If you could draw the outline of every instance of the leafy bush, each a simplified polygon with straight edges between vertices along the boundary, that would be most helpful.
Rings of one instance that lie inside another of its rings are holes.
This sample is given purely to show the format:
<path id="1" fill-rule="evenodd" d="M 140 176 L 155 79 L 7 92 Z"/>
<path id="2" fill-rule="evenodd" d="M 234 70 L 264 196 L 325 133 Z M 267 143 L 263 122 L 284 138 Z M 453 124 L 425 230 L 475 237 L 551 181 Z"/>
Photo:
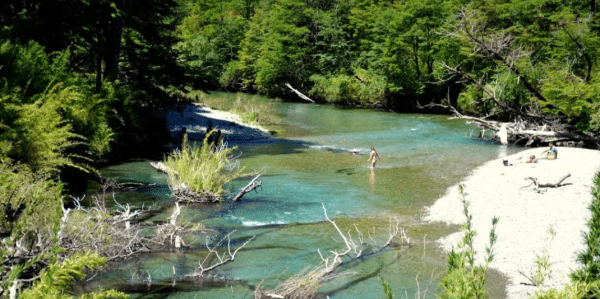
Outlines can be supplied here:
<path id="1" fill-rule="evenodd" d="M 343 73 L 335 76 L 330 74 L 326 76 L 316 74 L 311 76 L 310 80 L 316 83 L 310 92 L 311 94 L 325 99 L 332 102 L 347 102 L 359 104 L 377 104 L 385 101 L 386 82 L 385 78 L 365 69 L 355 69 L 355 76 L 351 76 Z"/>
<path id="2" fill-rule="evenodd" d="M 201 146 L 196 143 L 189 144 L 186 134 L 182 143 L 181 149 L 176 150 L 166 157 L 165 164 L 169 169 L 175 172 L 169 175 L 169 185 L 173 188 L 179 186 L 184 183 L 193 191 L 199 194 L 208 192 L 218 196 L 224 192 L 224 186 L 242 174 L 242 169 L 227 169 L 231 166 L 229 157 L 235 148 L 226 148 L 225 146 L 218 148 L 212 144 L 208 144 L 208 140 L 213 131 L 206 136 Z"/>
<path id="3" fill-rule="evenodd" d="M 594 184 L 591 191 L 593 196 L 592 202 L 590 204 L 589 209 L 592 215 L 587 224 L 589 228 L 589 232 L 584 233 L 584 237 L 586 244 L 586 249 L 578 254 L 578 261 L 582 263 L 584 267 L 572 274 L 572 277 L 575 281 L 589 283 L 596 282 L 600 282 L 600 172 L 597 172 L 594 178 Z"/>
<path id="4" fill-rule="evenodd" d="M 488 266 L 493 259 L 493 245 L 495 244 L 497 237 L 495 230 L 498 220 L 495 216 L 492 221 L 492 228 L 489 235 L 490 239 L 490 243 L 486 250 L 485 264 L 479 266 L 475 266 L 475 252 L 473 244 L 473 240 L 476 234 L 472 227 L 471 221 L 472 217 L 468 210 L 469 203 L 465 200 L 464 185 L 459 185 L 463 206 L 463 212 L 467 219 L 463 227 L 464 235 L 462 241 L 459 245 L 458 250 L 453 249 L 448 256 L 447 276 L 443 277 L 441 285 L 443 292 L 440 298 L 457 299 L 471 299 L 488 298 L 487 292 L 484 288 Z"/>

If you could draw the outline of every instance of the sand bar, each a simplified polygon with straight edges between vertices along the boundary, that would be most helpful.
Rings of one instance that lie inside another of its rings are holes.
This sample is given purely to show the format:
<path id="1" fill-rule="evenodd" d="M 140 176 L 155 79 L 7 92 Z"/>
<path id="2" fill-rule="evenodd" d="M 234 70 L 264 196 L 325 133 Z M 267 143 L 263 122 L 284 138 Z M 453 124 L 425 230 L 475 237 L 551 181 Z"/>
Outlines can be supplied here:
<path id="1" fill-rule="evenodd" d="M 221 130 L 226 141 L 232 143 L 268 139 L 273 136 L 265 129 L 259 126 L 244 124 L 238 115 L 226 111 L 214 110 L 206 106 L 194 103 L 188 104 L 181 104 L 177 107 L 167 110 L 165 117 L 167 124 L 173 138 L 177 137 L 183 128 L 186 128 L 190 140 L 201 141 L 204 137 L 209 127 Z"/>
<path id="2" fill-rule="evenodd" d="M 536 255 L 541 255 L 547 247 L 550 258 L 552 276 L 545 284 L 545 288 L 551 287 L 560 289 L 569 280 L 568 274 L 579 266 L 576 260 L 577 253 L 584 249 L 583 231 L 587 231 L 586 221 L 591 216 L 588 207 L 592 198 L 590 191 L 594 174 L 600 169 L 600 151 L 574 148 L 559 148 L 557 160 L 541 160 L 537 163 L 525 163 L 530 154 L 538 156 L 545 148 L 535 148 L 504 158 L 513 166 L 504 166 L 501 158 L 491 161 L 477 168 L 462 182 L 466 187 L 466 198 L 470 203 L 469 211 L 473 216 L 473 227 L 478 233 L 475 239 L 475 248 L 478 253 L 478 262 L 482 262 L 488 242 L 492 217 L 500 217 L 497 229 L 498 240 L 494 249 L 496 258 L 490 265 L 508 278 L 507 298 L 512 299 L 526 298 L 537 289 L 521 272 L 531 275 L 535 268 Z M 424 220 L 459 224 L 465 221 L 457 185 L 448 189 L 447 193 L 426 209 Z M 536 192 L 533 185 L 526 188 L 531 182 L 527 177 L 536 177 L 540 183 L 555 183 L 570 172 L 571 176 L 562 183 L 566 184 L 558 188 L 541 188 L 546 192 L 540 193 Z M 440 244 L 448 252 L 461 241 L 462 233 L 458 232 L 438 240 Z M 554 238 L 549 231 L 551 228 L 555 233 Z"/>

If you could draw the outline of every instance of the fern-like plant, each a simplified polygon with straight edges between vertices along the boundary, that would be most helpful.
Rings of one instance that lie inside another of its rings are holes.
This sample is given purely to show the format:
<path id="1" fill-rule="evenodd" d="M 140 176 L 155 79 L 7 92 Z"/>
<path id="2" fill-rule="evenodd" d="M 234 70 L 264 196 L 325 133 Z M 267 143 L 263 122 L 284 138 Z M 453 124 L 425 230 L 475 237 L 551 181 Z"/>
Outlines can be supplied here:
<path id="1" fill-rule="evenodd" d="M 44 270 L 40 273 L 40 279 L 34 283 L 32 287 L 24 291 L 19 298 L 25 299 L 52 298 L 63 299 L 72 298 L 68 291 L 74 280 L 84 278 L 87 270 L 93 270 L 98 268 L 105 264 L 105 259 L 96 253 L 87 252 L 77 254 L 61 263 L 52 264 L 48 269 Z M 85 294 L 82 298 L 96 299 L 105 298 L 129 298 L 126 294 L 112 290 L 108 290 Z"/>

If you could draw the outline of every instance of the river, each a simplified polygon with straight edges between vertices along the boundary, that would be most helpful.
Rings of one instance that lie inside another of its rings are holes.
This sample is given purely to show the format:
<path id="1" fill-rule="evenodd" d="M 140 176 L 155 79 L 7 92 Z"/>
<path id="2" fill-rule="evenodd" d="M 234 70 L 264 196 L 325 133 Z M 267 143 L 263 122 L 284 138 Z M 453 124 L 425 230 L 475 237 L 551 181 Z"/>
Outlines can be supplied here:
<path id="1" fill-rule="evenodd" d="M 410 247 L 399 237 L 385 250 L 346 263 L 337 271 L 340 275 L 323 286 L 320 291 L 331 298 L 383 298 L 384 294 L 380 279 L 387 281 L 397 297 L 415 298 L 415 294 L 427 292 L 427 298 L 433 298 L 445 269 L 445 254 L 437 248 L 434 240 L 458 230 L 457 226 L 424 223 L 421 219 L 424 209 L 478 166 L 489 160 L 518 152 L 523 148 L 502 146 L 474 138 L 478 129 L 462 120 L 449 120 L 447 116 L 419 114 L 407 114 L 298 103 L 282 103 L 280 108 L 283 118 L 282 124 L 272 128 L 278 132 L 274 139 L 237 144 L 241 164 L 249 171 L 263 169 L 262 186 L 258 193 L 249 193 L 239 202 L 224 202 L 214 205 L 198 205 L 186 207 L 181 219 L 191 224 L 200 223 L 222 235 L 234 230 L 232 246 L 237 246 L 252 236 L 257 236 L 237 255 L 235 260 L 213 271 L 215 279 L 192 283 L 173 282 L 173 278 L 180 278 L 193 271 L 206 254 L 204 235 L 190 236 L 185 241 L 192 244 L 190 250 L 147 254 L 116 264 L 79 287 L 81 291 L 114 288 L 130 293 L 132 298 L 251 298 L 255 287 L 272 288 L 280 282 L 307 267 L 314 267 L 321 261 L 317 249 L 324 253 L 344 247 L 333 226 L 325 221 L 323 206 L 344 231 L 359 229 L 364 235 L 365 243 L 371 242 L 369 235 L 380 245 L 387 239 L 389 219 L 398 219 L 410 240 Z M 146 221 L 155 222 L 164 221 L 171 212 L 166 176 L 151 169 L 147 161 L 134 161 L 101 169 L 104 174 L 117 180 L 158 184 L 135 192 L 116 194 L 116 200 L 137 207 L 144 206 L 166 207 L 164 212 Z M 493 274 L 489 286 L 494 298 L 503 297 L 503 280 Z M 375 146 L 381 158 L 374 172 L 370 170 L 367 160 L 369 146 Z M 247 183 L 249 179 L 240 179 L 229 186 L 235 191 Z M 362 155 L 352 155 L 346 149 L 363 149 Z"/>

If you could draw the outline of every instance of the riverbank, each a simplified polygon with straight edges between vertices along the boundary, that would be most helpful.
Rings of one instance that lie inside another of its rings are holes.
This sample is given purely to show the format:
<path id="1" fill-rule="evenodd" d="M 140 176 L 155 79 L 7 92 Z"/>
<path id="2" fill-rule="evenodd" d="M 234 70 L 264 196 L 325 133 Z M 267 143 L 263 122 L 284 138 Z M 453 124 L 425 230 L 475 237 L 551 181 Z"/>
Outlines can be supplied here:
<path id="1" fill-rule="evenodd" d="M 252 141 L 271 138 L 272 136 L 267 130 L 259 126 L 244 124 L 238 115 L 226 111 L 214 110 L 201 104 L 193 103 L 188 104 L 180 104 L 172 109 L 167 110 L 165 117 L 167 126 L 174 140 L 179 136 L 185 127 L 190 141 L 202 141 L 205 135 L 210 128 L 221 131 L 224 141 L 230 143 L 234 143 L 244 141 Z"/>
<path id="2" fill-rule="evenodd" d="M 574 148 L 560 148 L 557 160 L 541 160 L 537 163 L 526 163 L 528 156 L 538 155 L 547 148 L 536 148 L 503 158 L 513 166 L 504 166 L 502 159 L 493 160 L 477 168 L 462 182 L 466 187 L 466 199 L 470 202 L 469 211 L 473 216 L 472 224 L 477 233 L 475 240 L 478 261 L 482 262 L 485 255 L 485 247 L 489 242 L 488 234 L 491 227 L 491 221 L 494 216 L 499 217 L 497 229 L 498 241 L 494 248 L 495 256 L 490 266 L 508 277 L 507 295 L 509 299 L 525 298 L 537 289 L 525 275 L 530 276 L 534 273 L 536 256 L 542 256 L 546 248 L 549 255 L 551 275 L 543 287 L 560 288 L 569 281 L 568 274 L 579 266 L 576 260 L 577 254 L 584 249 L 585 244 L 582 235 L 587 229 L 586 222 L 590 215 L 588 207 L 592 199 L 590 191 L 594 174 L 600 169 L 600 151 Z M 453 186 L 432 206 L 426 209 L 425 221 L 440 221 L 453 224 L 460 224 L 465 222 L 458 186 Z M 546 191 L 540 194 L 535 190 L 533 185 L 523 188 L 533 182 L 526 177 L 536 177 L 540 183 L 556 183 L 570 172 L 571 176 L 564 181 L 563 186 L 556 188 L 540 188 Z M 440 244 L 447 252 L 458 245 L 462 237 L 462 232 L 458 232 L 438 240 Z"/>

